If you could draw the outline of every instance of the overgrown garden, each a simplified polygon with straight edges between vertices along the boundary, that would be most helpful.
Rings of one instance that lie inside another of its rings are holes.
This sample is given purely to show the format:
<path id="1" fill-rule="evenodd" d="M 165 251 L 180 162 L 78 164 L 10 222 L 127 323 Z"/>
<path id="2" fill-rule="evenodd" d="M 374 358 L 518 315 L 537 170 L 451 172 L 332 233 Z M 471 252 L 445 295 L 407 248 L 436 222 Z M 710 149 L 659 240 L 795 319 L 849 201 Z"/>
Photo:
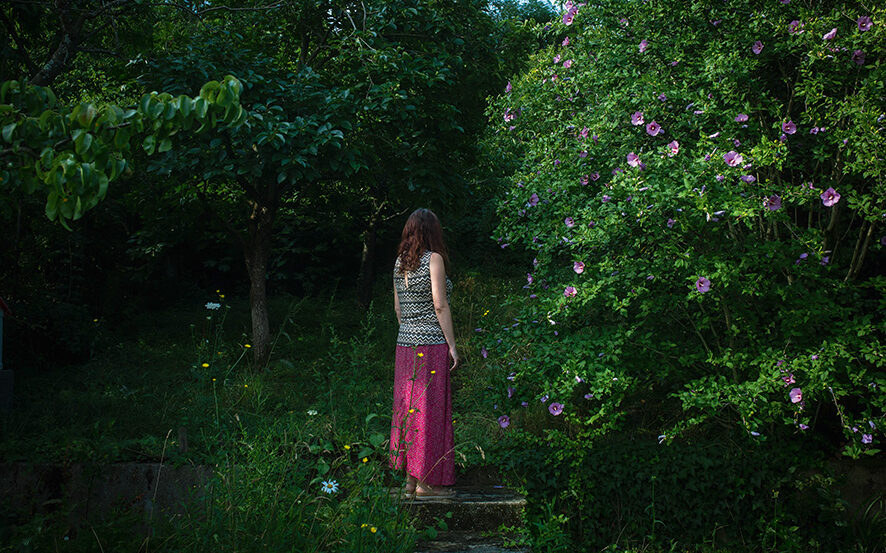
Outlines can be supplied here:
<path id="1" fill-rule="evenodd" d="M 5 462 L 106 463 L 140 460 L 212 466 L 210 490 L 176 518 L 154 513 L 148 534 L 134 505 L 121 506 L 119 516 L 71 522 L 74 504 L 5 509 L 0 551 L 129 549 L 280 551 L 412 551 L 420 533 L 387 492 L 395 482 L 386 470 L 395 321 L 390 303 L 393 250 L 407 212 L 421 204 L 440 214 L 454 258 L 453 313 L 466 364 L 454 378 L 457 464 L 462 474 L 491 470 L 530 501 L 517 541 L 535 551 L 882 551 L 886 526 L 882 473 L 886 246 L 884 8 L 859 2 L 621 0 L 551 6 L 530 2 L 190 2 L 179 5 L 145 1 L 11 2 L 0 11 L 7 35 L 0 75 L 0 249 L 0 293 L 14 313 L 5 319 L 4 367 L 16 371 L 15 405 L 3 417 L 0 456 Z"/>

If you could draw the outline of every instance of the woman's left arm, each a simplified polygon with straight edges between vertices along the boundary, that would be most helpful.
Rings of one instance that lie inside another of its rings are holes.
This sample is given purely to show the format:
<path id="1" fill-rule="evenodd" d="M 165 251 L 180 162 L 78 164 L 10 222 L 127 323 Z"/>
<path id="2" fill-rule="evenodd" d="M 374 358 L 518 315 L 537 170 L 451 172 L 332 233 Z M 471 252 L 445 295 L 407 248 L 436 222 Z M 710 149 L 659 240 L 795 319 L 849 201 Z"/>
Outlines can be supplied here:
<path id="1" fill-rule="evenodd" d="M 397 291 L 396 286 L 396 281 L 394 281 L 393 291 L 394 297 L 394 309 L 398 320 L 398 324 L 402 324 L 401 321 L 401 310 Z"/>

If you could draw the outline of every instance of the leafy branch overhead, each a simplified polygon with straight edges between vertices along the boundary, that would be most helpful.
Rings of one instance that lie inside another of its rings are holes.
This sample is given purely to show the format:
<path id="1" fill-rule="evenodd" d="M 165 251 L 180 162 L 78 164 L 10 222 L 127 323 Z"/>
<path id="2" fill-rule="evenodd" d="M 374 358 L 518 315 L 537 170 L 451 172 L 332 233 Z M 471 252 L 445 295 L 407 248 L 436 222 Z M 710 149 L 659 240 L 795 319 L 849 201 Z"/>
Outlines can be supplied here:
<path id="1" fill-rule="evenodd" d="M 0 88 L 0 163 L 0 198 L 10 199 L 24 193 L 46 195 L 46 216 L 67 227 L 67 221 L 77 219 L 104 198 L 109 184 L 127 171 L 134 147 L 141 147 L 149 155 L 171 151 L 177 134 L 200 134 L 216 128 L 235 128 L 244 122 L 246 114 L 239 102 L 242 85 L 235 77 L 227 76 L 220 82 L 212 81 L 205 84 L 197 97 L 154 92 L 144 95 L 137 106 L 123 107 L 111 104 L 99 106 L 84 102 L 71 107 L 60 105 L 51 89 L 12 81 L 4 82 Z"/>

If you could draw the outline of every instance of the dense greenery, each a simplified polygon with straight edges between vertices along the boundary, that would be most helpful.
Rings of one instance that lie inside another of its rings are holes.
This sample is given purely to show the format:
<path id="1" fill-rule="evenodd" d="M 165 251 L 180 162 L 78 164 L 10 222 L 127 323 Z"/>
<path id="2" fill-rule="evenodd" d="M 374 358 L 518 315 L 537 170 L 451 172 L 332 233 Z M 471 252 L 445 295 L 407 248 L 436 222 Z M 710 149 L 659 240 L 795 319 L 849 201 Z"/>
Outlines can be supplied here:
<path id="1" fill-rule="evenodd" d="M 659 0 L 566 4 L 556 16 L 544 1 L 289 0 L 168 3 L 160 0 L 13 0 L 0 7 L 3 55 L 0 78 L 0 293 L 7 302 L 5 366 L 16 370 L 16 410 L 3 416 L 0 458 L 9 461 L 99 464 L 137 459 L 213 466 L 208 492 L 181 517 L 153 519 L 146 550 L 244 550 L 412 551 L 418 532 L 386 490 L 399 482 L 385 468 L 394 326 L 389 273 L 404 214 L 422 204 L 439 213 L 453 253 L 453 312 L 465 367 L 453 377 L 458 471 L 496 473 L 529 498 L 526 523 L 513 538 L 536 551 L 876 551 L 883 548 L 883 490 L 858 488 L 844 472 L 882 470 L 886 367 L 884 184 L 886 9 L 854 1 L 666 2 Z M 130 545 L 138 512 L 68 525 L 76 506 L 52 503 L 28 513 L 1 510 L 0 550 L 111 548 Z"/>

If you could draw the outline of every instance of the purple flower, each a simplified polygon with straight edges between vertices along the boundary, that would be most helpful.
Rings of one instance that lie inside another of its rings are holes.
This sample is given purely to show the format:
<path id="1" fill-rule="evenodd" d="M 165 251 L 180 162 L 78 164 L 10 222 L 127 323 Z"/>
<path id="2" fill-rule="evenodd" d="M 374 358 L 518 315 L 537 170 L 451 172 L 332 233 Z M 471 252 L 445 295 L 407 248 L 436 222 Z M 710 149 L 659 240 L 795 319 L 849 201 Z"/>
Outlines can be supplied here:
<path id="1" fill-rule="evenodd" d="M 781 208 L 781 198 L 777 195 L 772 195 L 767 199 L 766 203 L 766 207 L 771 211 L 775 211 Z"/>
<path id="2" fill-rule="evenodd" d="M 817 360 L 819 359 L 819 355 L 815 354 L 814 354 L 810 356 L 811 360 Z"/>
<path id="3" fill-rule="evenodd" d="M 595 181 L 597 181 L 598 180 L 600 176 L 598 172 L 594 172 L 589 175 L 590 180 Z"/>
<path id="4" fill-rule="evenodd" d="M 631 116 L 631 122 L 634 126 L 638 126 L 644 124 L 643 113 L 639 111 L 635 111 Z"/>
<path id="5" fill-rule="evenodd" d="M 756 181 L 756 178 L 752 175 L 743 175 L 739 178 L 743 181 L 747 183 L 752 183 Z"/>
<path id="6" fill-rule="evenodd" d="M 539 196 L 535 193 L 533 193 L 530 197 L 529 202 L 529 206 L 533 207 L 537 205 L 539 201 Z"/>
<path id="7" fill-rule="evenodd" d="M 565 13 L 564 14 L 562 20 L 563 24 L 567 26 L 571 25 L 577 12 L 577 8 L 578 7 L 574 6 Z"/>
<path id="8" fill-rule="evenodd" d="M 586 399 L 589 400 L 593 399 L 593 394 L 589 393 L 588 393 L 584 395 L 585 400 Z"/>
<path id="9" fill-rule="evenodd" d="M 531 273 L 527 273 L 527 282 L 528 284 L 532 284 L 533 280 L 533 275 L 532 277 Z"/>
<path id="10" fill-rule="evenodd" d="M 868 16 L 861 16 L 857 21 L 857 26 L 860 32 L 865 32 L 871 29 L 872 25 L 872 19 Z"/>
<path id="11" fill-rule="evenodd" d="M 575 261 L 574 264 L 573 268 L 575 272 L 575 273 L 579 274 L 583 273 L 585 267 L 584 263 L 580 261 Z"/>
<path id="12" fill-rule="evenodd" d="M 802 399 L 802 392 L 800 388 L 792 388 L 789 393 L 790 398 L 792 403 L 799 403 Z"/>
<path id="13" fill-rule="evenodd" d="M 762 42 L 758 40 L 756 41 L 755 41 L 751 47 L 753 53 L 757 55 L 759 55 L 762 51 L 764 46 Z"/>
<path id="14" fill-rule="evenodd" d="M 648 46 L 648 41 L 644 38 L 639 44 L 639 52 L 641 53 L 645 52 Z"/>
<path id="15" fill-rule="evenodd" d="M 574 297 L 577 293 L 575 288 L 572 286 L 567 286 L 564 290 L 563 295 L 566 297 Z"/>
<path id="16" fill-rule="evenodd" d="M 562 66 L 567 69 L 571 67 L 573 63 L 573 61 L 574 60 L 570 59 L 563 62 Z"/>
<path id="17" fill-rule="evenodd" d="M 875 423 L 871 420 L 869 421 L 869 425 L 872 429 L 876 429 L 876 427 Z"/>
<path id="18" fill-rule="evenodd" d="M 734 167 L 739 165 L 743 163 L 743 156 L 737 152 L 733 151 L 730 151 L 723 155 L 723 158 L 727 165 Z"/>
<path id="19" fill-rule="evenodd" d="M 667 144 L 668 152 L 668 157 L 672 157 L 679 153 L 679 147 L 680 149 L 679 143 L 675 140 Z"/>
<path id="20" fill-rule="evenodd" d="M 827 32 L 823 37 L 824 40 L 833 40 L 836 36 L 837 32 L 837 28 L 836 27 Z"/>
<path id="21" fill-rule="evenodd" d="M 863 434 L 862 437 L 861 442 L 864 444 L 868 444 L 872 443 L 872 435 L 870 434 Z"/>
<path id="22" fill-rule="evenodd" d="M 797 34 L 803 32 L 803 25 L 799 20 L 794 20 L 789 23 L 788 30 L 789 34 Z"/>
<path id="23" fill-rule="evenodd" d="M 710 280 L 705 277 L 699 277 L 695 284 L 697 291 L 701 293 L 705 293 L 709 291 L 711 286 Z"/>
<path id="24" fill-rule="evenodd" d="M 721 174 L 719 174 L 715 176 L 715 178 L 718 182 L 722 182 L 725 180 L 725 176 Z"/>
<path id="25" fill-rule="evenodd" d="M 630 152 L 626 157 L 627 162 L 629 166 L 635 167 L 639 166 L 640 163 L 639 156 L 633 152 Z"/>
<path id="26" fill-rule="evenodd" d="M 785 134 L 792 135 L 796 133 L 796 126 L 792 121 L 788 121 L 782 124 L 782 129 Z"/>
<path id="27" fill-rule="evenodd" d="M 659 94 L 658 98 L 661 102 L 665 102 L 667 99 L 667 97 L 665 93 L 660 93 L 662 94 Z"/>
<path id="28" fill-rule="evenodd" d="M 563 411 L 563 405 L 559 403 L 555 402 L 553 402 L 549 405 L 548 409 L 551 414 L 555 416 L 556 416 L 560 415 Z"/>
<path id="29" fill-rule="evenodd" d="M 505 121 L 509 121 L 513 120 L 516 116 L 517 115 L 513 112 L 512 112 L 509 108 L 505 110 L 503 117 Z"/>
<path id="30" fill-rule="evenodd" d="M 515 390 L 512 386 L 508 386 L 507 389 L 507 394 L 509 399 L 512 398 L 515 392 Z"/>
<path id="31" fill-rule="evenodd" d="M 584 186 L 588 185 L 589 181 L 589 179 L 588 175 L 583 175 L 585 176 L 580 177 L 580 183 L 583 187 Z"/>
<path id="32" fill-rule="evenodd" d="M 509 80 L 505 88 L 505 93 L 507 94 L 511 93 L 512 89 L 512 85 L 510 81 Z"/>
<path id="33" fill-rule="evenodd" d="M 799 426 L 800 430 L 802 430 L 803 431 L 808 430 L 809 426 L 803 423 L 800 423 Z"/>
<path id="34" fill-rule="evenodd" d="M 823 256 L 820 262 L 821 265 L 827 265 L 829 262 L 829 256 Z"/>
<path id="35" fill-rule="evenodd" d="M 794 376 L 791 372 L 787 375 L 782 377 L 782 379 L 785 383 L 785 386 L 796 383 L 795 382 Z"/>
<path id="36" fill-rule="evenodd" d="M 498 423 L 501 428 L 503 429 L 508 427 L 510 423 L 510 418 L 506 415 L 501 415 L 498 419 Z"/>
<path id="37" fill-rule="evenodd" d="M 817 126 L 813 126 L 810 130 L 810 134 L 811 134 L 815 135 L 819 133 L 821 129 Z"/>
<path id="38" fill-rule="evenodd" d="M 824 206 L 831 207 L 837 203 L 841 198 L 840 194 L 835 191 L 832 187 L 831 186 L 820 195 Z"/>
<path id="39" fill-rule="evenodd" d="M 553 63 L 559 63 L 561 59 L 561 57 L 558 53 L 553 59 Z"/>
<path id="40" fill-rule="evenodd" d="M 570 41 L 569 37 L 567 35 L 562 42 L 562 46 L 564 46 L 564 47 L 569 45 Z"/>
<path id="41" fill-rule="evenodd" d="M 737 122 L 744 122 L 748 121 L 748 115 L 747 115 L 743 113 L 738 113 L 740 114 L 736 115 L 735 120 Z"/>
<path id="42" fill-rule="evenodd" d="M 543 395 L 540 399 L 541 402 L 544 403 L 549 399 L 549 396 L 547 395 Z"/>
<path id="43" fill-rule="evenodd" d="M 609 202 L 611 199 L 611 197 L 607 195 L 603 195 L 601 199 L 602 202 L 605 203 Z"/>
<path id="44" fill-rule="evenodd" d="M 750 434 L 755 437 L 761 436 L 760 435 L 760 433 L 755 431 L 750 431 Z"/>
<path id="45" fill-rule="evenodd" d="M 863 65 L 865 62 L 865 55 L 864 51 L 860 50 L 854 50 L 853 54 L 851 59 L 858 65 Z"/>
<path id="46" fill-rule="evenodd" d="M 481 350 L 481 354 L 484 359 L 486 359 L 488 356 L 488 352 L 485 347 L 482 347 Z"/>
<path id="47" fill-rule="evenodd" d="M 653 121 L 649 123 L 646 127 L 646 132 L 651 136 L 655 136 L 659 134 L 661 130 L 661 126 L 653 120 Z"/>
<path id="48" fill-rule="evenodd" d="M 565 224 L 567 228 L 571 228 L 575 225 L 573 218 L 571 217 L 566 217 L 564 221 Z"/>
<path id="49" fill-rule="evenodd" d="M 666 223 L 668 228 L 672 228 L 676 222 L 675 219 L 671 218 L 669 218 Z"/>
<path id="50" fill-rule="evenodd" d="M 579 152 L 579 158 L 585 158 L 588 156 L 588 152 L 586 150 L 582 150 L 584 151 Z"/>

